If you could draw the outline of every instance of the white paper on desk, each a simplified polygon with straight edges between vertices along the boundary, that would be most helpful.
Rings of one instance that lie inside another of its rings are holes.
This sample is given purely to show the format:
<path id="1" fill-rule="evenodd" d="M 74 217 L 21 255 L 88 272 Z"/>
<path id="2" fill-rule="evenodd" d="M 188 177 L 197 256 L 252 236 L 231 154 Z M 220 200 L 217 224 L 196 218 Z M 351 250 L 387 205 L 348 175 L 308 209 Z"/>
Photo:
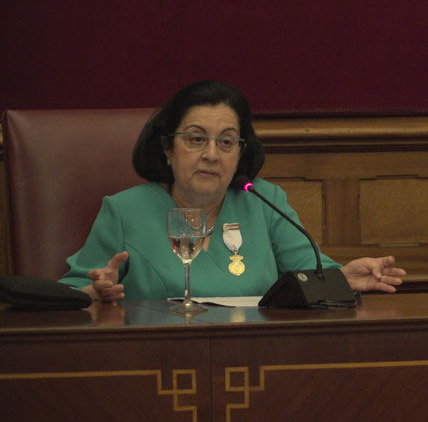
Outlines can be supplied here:
<path id="1" fill-rule="evenodd" d="M 199 303 L 212 304 L 229 307 L 258 307 L 258 303 L 262 297 L 260 296 L 241 296 L 237 297 L 192 297 L 192 301 Z M 184 298 L 167 298 L 172 301 L 178 300 L 182 301 Z"/>

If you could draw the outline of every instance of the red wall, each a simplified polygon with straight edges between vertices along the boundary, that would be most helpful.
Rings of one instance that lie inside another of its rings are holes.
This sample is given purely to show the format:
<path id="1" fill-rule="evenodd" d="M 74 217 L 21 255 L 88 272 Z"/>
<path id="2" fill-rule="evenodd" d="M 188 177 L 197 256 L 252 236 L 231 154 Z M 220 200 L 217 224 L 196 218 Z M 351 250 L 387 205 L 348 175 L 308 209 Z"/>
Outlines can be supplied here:
<path id="1" fill-rule="evenodd" d="M 196 79 L 214 78 L 233 82 L 243 89 L 255 110 L 409 109 L 428 108 L 428 3 L 418 0 L 360 0 L 356 1 L 336 0 L 102 0 L 2 0 L 1 15 L 0 110 L 11 108 L 72 108 L 157 106 L 166 100 L 175 90 Z"/>

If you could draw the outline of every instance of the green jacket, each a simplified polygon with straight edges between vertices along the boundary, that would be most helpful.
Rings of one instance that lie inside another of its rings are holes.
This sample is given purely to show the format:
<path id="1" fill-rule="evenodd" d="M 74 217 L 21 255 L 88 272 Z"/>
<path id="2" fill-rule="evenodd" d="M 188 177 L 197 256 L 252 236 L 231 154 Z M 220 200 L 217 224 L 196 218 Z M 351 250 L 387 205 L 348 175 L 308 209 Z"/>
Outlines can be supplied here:
<path id="1" fill-rule="evenodd" d="M 308 239 L 293 226 L 254 195 L 243 191 L 228 189 L 206 253 L 203 249 L 191 264 L 191 296 L 262 296 L 280 275 L 289 270 L 315 268 L 315 256 Z M 129 254 L 129 260 L 120 267 L 120 281 L 124 286 L 125 298 L 130 299 L 161 299 L 184 296 L 184 269 L 180 260 L 173 252 L 168 241 L 166 229 L 167 209 L 177 207 L 169 194 L 158 183 L 145 183 L 104 199 L 99 213 L 85 244 L 78 252 L 67 259 L 70 270 L 61 281 L 79 288 L 91 283 L 86 275 L 89 270 L 104 267 L 116 253 L 126 250 Z M 244 257 L 245 271 L 241 276 L 232 275 L 228 269 L 233 254 L 223 242 L 223 223 L 239 223 L 243 242 L 238 253 Z M 257 190 L 284 212 L 300 224 L 297 215 L 287 202 L 285 192 L 279 187 L 261 179 L 255 179 L 254 184 Z M 321 253 L 324 268 L 341 266 Z"/>

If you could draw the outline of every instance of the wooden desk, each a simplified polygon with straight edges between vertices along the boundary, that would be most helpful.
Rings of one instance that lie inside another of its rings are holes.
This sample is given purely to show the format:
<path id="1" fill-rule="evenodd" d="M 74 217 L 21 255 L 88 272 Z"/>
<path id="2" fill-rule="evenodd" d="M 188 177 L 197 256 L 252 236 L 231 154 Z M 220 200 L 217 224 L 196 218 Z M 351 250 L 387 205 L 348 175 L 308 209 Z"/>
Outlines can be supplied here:
<path id="1" fill-rule="evenodd" d="M 269 310 L 211 307 L 209 311 L 189 319 L 169 313 L 170 302 L 124 302 L 121 306 L 101 305 L 89 311 L 22 312 L 3 307 L 0 311 L 0 369 L 1 421 L 187 421 L 336 421 L 426 421 L 428 415 L 428 294 L 366 295 L 357 309 L 303 310 Z"/>

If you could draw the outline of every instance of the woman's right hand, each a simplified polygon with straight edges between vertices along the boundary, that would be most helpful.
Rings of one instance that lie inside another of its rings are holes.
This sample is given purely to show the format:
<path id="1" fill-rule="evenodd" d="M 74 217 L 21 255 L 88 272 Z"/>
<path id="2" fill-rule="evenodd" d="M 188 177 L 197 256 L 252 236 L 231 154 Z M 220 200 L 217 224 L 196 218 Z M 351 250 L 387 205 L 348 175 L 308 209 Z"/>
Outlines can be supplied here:
<path id="1" fill-rule="evenodd" d="M 114 302 L 124 298 L 123 288 L 124 288 L 122 284 L 118 284 L 119 272 L 119 266 L 129 258 L 128 252 L 124 251 L 113 256 L 104 268 L 95 269 L 88 272 L 87 277 L 92 280 L 92 284 L 85 287 L 81 290 L 90 295 L 93 300 L 100 300 L 106 302 Z"/>

